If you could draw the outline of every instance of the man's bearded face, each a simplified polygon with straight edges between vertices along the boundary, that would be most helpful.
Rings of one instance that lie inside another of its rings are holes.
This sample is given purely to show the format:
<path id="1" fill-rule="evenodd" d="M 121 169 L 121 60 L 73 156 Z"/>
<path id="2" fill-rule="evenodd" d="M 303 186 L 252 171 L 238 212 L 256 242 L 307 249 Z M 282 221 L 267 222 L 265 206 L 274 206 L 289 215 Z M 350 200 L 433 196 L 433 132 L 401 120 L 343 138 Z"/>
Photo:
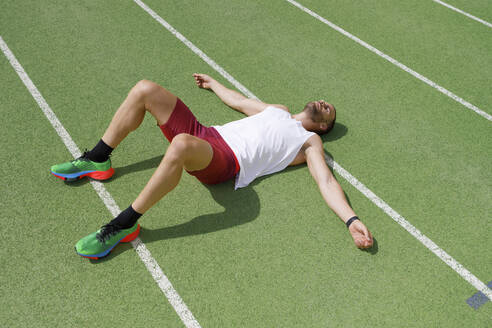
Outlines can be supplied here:
<path id="1" fill-rule="evenodd" d="M 306 112 L 313 122 L 319 123 L 321 122 L 330 123 L 333 119 L 335 114 L 335 110 L 333 105 L 327 103 L 323 100 L 313 102 L 309 102 L 305 107 L 303 111 Z"/>

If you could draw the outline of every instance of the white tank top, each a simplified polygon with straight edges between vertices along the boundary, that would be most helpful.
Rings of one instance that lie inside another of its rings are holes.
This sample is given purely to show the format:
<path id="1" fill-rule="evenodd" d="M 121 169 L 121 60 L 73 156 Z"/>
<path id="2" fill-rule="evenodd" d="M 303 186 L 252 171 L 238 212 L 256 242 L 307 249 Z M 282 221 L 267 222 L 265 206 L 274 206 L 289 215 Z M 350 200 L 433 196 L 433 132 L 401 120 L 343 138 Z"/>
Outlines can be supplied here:
<path id="1" fill-rule="evenodd" d="M 293 119 L 289 113 L 281 109 L 270 106 L 263 111 L 255 115 L 239 120 L 228 123 L 222 126 L 214 126 L 214 127 L 230 147 L 236 156 L 240 166 L 240 170 L 236 178 L 235 189 L 245 187 L 251 183 L 255 178 L 280 171 L 287 167 L 295 158 L 303 145 L 314 133 L 304 129 L 301 122 Z"/>

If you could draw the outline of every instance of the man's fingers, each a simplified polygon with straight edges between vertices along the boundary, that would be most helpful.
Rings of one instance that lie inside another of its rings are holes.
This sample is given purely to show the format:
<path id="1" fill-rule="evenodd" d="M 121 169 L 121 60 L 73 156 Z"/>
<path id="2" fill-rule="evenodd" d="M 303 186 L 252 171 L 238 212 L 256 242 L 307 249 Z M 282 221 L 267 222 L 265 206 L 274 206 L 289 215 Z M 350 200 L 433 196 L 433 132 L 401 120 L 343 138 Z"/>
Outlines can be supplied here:
<path id="1" fill-rule="evenodd" d="M 362 232 L 368 241 L 369 239 L 370 241 L 370 235 L 368 229 L 364 226 L 366 225 L 361 224 L 362 227 L 361 228 Z"/>
<path id="2" fill-rule="evenodd" d="M 354 242 L 358 248 L 362 248 L 364 243 L 365 239 L 361 234 L 356 234 L 353 239 L 354 239 Z"/>
<path id="3" fill-rule="evenodd" d="M 194 75 L 193 73 L 193 76 L 198 87 L 203 87 L 203 82 L 204 82 L 202 77 L 201 74 L 199 74 L 195 73 Z"/>
<path id="4" fill-rule="evenodd" d="M 364 236 L 367 241 L 372 241 L 372 236 L 370 232 L 367 228 L 361 221 L 357 222 L 357 228 Z"/>
<path id="5" fill-rule="evenodd" d="M 199 73 L 195 73 L 192 75 L 196 78 L 194 79 L 198 79 L 202 80 L 206 78 L 204 77 L 207 75 Z"/>
<path id="6" fill-rule="evenodd" d="M 357 247 L 361 249 L 365 249 L 371 247 L 371 242 L 365 239 L 366 238 L 362 238 L 357 241 L 359 242 L 356 242 Z"/>
<path id="7" fill-rule="evenodd" d="M 369 248 L 373 246 L 373 240 L 371 239 L 369 240 L 364 240 L 364 247 L 362 248 Z"/>
<path id="8" fill-rule="evenodd" d="M 193 76 L 198 87 L 203 88 L 207 88 L 208 90 L 208 86 L 204 85 L 209 82 L 209 78 L 208 76 L 204 74 L 194 73 Z"/>
<path id="9" fill-rule="evenodd" d="M 349 229 L 352 236 L 357 247 L 361 249 L 364 249 L 372 247 L 373 243 L 373 238 L 371 233 L 363 223 L 359 221 L 354 221 L 350 227 Z"/>
<path id="10" fill-rule="evenodd" d="M 201 74 L 195 73 L 194 72 L 193 77 L 194 77 L 196 81 L 201 80 L 202 80 L 202 78 Z"/>
<path id="11" fill-rule="evenodd" d="M 356 241 L 356 246 L 361 249 L 364 249 L 370 247 L 370 245 L 368 241 L 362 238 Z"/>
<path id="12" fill-rule="evenodd" d="M 369 231 L 368 231 L 370 239 L 364 235 L 362 235 L 364 234 L 360 231 L 353 236 L 354 242 L 358 248 L 362 249 L 366 249 L 372 247 L 373 243 L 372 236 L 371 236 Z"/>

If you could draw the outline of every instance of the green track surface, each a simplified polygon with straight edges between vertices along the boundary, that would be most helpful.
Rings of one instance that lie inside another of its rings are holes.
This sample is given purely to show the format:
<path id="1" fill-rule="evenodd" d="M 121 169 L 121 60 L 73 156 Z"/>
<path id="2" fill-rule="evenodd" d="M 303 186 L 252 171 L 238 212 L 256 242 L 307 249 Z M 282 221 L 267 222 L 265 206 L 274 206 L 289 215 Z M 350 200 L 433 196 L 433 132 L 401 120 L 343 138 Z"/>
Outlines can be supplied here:
<path id="1" fill-rule="evenodd" d="M 373 232 L 377 244 L 371 252 L 357 250 L 343 224 L 325 204 L 305 165 L 257 180 L 251 186 L 233 192 L 233 182 L 210 187 L 185 174 L 178 187 L 141 218 L 141 238 L 202 327 L 489 327 L 492 321 L 492 302 L 474 310 L 465 302 L 476 290 L 346 181 L 335 173 L 355 211 Z M 325 150 L 342 166 L 485 283 L 492 281 L 491 223 L 492 203 L 492 123 L 284 1 L 148 1 L 144 2 L 261 99 L 271 103 L 283 103 L 296 113 L 309 101 L 322 98 L 337 106 L 337 126 L 324 140 Z M 2 191 L 3 223 L 1 243 L 0 322 L 7 327 L 84 327 L 95 324 L 110 327 L 179 327 L 183 324 L 130 245 L 119 245 L 106 260 L 95 262 L 78 257 L 73 249 L 75 242 L 112 218 L 88 181 L 67 184 L 49 174 L 49 166 L 70 159 L 70 154 L 4 56 L 0 55 L 0 108 L 2 115 Z M 233 87 L 132 1 L 88 1 L 73 3 L 58 1 L 22 1 L 0 4 L 0 33 L 80 149 L 93 147 L 132 86 L 141 79 L 153 80 L 179 96 L 205 125 L 221 124 L 243 117 L 222 104 L 213 94 L 196 88 L 190 74 L 202 71 Z M 339 1 L 304 0 L 300 3 L 485 111 L 492 114 L 492 29 L 430 1 Z M 147 117 L 140 128 L 129 136 L 111 157 L 117 173 L 105 186 L 121 208 L 125 208 L 138 195 L 165 153 L 168 144 L 152 117 Z M 467 2 L 455 0 L 446 2 L 492 22 L 492 6 L 486 1 Z"/>

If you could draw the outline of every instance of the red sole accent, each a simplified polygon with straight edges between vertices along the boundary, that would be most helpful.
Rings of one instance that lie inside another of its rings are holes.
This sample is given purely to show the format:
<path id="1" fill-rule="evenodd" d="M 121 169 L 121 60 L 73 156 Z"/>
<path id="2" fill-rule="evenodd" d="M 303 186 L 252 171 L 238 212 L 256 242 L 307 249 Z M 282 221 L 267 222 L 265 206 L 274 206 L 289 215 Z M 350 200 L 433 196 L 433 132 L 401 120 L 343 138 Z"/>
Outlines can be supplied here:
<path id="1" fill-rule="evenodd" d="M 67 178 L 59 176 L 53 173 L 52 173 L 54 176 L 63 180 L 67 180 L 65 179 Z"/>
<path id="2" fill-rule="evenodd" d="M 80 176 L 80 178 L 85 177 L 83 176 L 88 176 L 93 179 L 98 180 L 104 180 L 108 179 L 112 177 L 115 171 L 114 168 L 110 168 L 109 170 L 105 171 L 97 171 L 93 172 Z"/>
<path id="3" fill-rule="evenodd" d="M 140 230 L 140 226 L 138 223 L 137 228 L 133 233 L 132 233 L 128 235 L 120 241 L 123 242 L 128 242 L 132 241 L 137 238 L 138 234 L 139 235 Z"/>

